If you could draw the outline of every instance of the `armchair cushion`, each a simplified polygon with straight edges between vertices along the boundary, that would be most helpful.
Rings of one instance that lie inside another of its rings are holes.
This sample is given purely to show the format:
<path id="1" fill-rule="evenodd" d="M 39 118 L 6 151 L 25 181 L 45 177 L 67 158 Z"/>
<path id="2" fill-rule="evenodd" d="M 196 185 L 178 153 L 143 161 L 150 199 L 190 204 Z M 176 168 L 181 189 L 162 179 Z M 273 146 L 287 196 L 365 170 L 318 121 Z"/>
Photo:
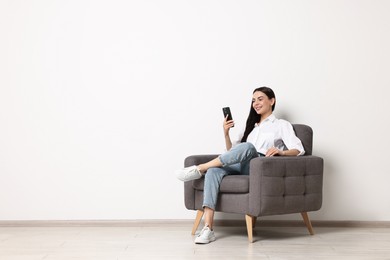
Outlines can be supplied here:
<path id="1" fill-rule="evenodd" d="M 249 191 L 249 176 L 247 175 L 230 175 L 224 177 L 222 183 L 221 181 L 220 192 L 223 193 L 248 193 Z M 192 184 L 194 189 L 203 191 L 204 187 L 204 178 L 194 180 Z"/>

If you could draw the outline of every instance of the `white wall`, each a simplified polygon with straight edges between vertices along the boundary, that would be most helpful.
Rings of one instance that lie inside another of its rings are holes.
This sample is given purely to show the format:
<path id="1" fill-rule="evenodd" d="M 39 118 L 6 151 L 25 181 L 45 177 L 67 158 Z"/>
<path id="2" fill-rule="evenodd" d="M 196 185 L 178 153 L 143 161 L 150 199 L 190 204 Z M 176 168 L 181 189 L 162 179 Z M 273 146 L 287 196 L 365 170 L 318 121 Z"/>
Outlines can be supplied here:
<path id="1" fill-rule="evenodd" d="M 308 124 L 314 129 L 314 154 L 325 158 L 324 196 L 323 209 L 311 215 L 314 220 L 363 220 L 390 221 L 390 171 L 388 166 L 389 128 L 385 112 L 389 110 L 388 96 L 390 59 L 390 1 L 338 1 L 199 1 L 167 0 L 133 1 L 117 0 L 29 1 L 0 1 L 0 220 L 129 219 L 192 219 L 195 213 L 185 209 L 183 201 L 183 184 L 174 177 L 173 170 L 182 167 L 185 157 L 192 154 L 219 153 L 224 150 L 221 107 L 230 106 L 237 125 L 232 134 L 242 127 L 249 111 L 252 89 L 265 85 L 273 88 L 277 96 L 276 115 L 296 123 Z M 295 219 L 296 214 L 276 218 Z"/>

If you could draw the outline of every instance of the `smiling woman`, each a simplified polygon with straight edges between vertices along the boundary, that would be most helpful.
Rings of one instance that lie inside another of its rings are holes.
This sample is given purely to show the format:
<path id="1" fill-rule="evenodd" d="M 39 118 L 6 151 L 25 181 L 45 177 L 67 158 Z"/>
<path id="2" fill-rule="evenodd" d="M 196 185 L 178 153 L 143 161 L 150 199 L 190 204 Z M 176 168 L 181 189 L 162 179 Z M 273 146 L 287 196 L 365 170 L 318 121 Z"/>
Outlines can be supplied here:
<path id="1" fill-rule="evenodd" d="M 204 189 L 203 205 L 205 216 L 205 225 L 201 232 L 195 240 L 195 243 L 204 244 L 214 241 L 215 237 L 213 229 L 214 213 L 216 207 L 220 185 L 224 177 L 228 175 L 249 175 L 249 164 L 252 159 L 261 156 L 269 157 L 276 156 L 294 156 L 303 155 L 305 152 L 301 141 L 296 135 L 290 122 L 281 119 L 277 119 L 273 114 L 276 102 L 276 98 L 273 90 L 267 87 L 255 88 L 253 92 L 252 102 L 244 133 L 240 141 L 233 145 L 229 133 L 234 124 L 234 120 L 228 120 L 227 115 L 223 123 L 226 149 L 227 151 L 216 158 L 203 164 L 195 165 L 176 171 L 176 175 L 179 180 L 188 181 L 199 179 L 205 176 Z"/>

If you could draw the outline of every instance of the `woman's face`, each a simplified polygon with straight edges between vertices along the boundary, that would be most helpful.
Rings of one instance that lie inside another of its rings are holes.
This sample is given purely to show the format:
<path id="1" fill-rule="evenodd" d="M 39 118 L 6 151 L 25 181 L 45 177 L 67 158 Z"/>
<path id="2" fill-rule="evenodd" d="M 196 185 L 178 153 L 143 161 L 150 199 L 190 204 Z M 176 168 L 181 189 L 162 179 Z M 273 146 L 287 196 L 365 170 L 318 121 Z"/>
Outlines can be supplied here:
<path id="1" fill-rule="evenodd" d="M 270 99 L 268 97 L 266 94 L 260 91 L 256 91 L 253 95 L 252 102 L 252 106 L 257 113 L 258 114 L 262 115 L 262 116 L 271 114 L 272 112 L 272 105 L 274 104 L 275 100 L 274 98 Z"/>

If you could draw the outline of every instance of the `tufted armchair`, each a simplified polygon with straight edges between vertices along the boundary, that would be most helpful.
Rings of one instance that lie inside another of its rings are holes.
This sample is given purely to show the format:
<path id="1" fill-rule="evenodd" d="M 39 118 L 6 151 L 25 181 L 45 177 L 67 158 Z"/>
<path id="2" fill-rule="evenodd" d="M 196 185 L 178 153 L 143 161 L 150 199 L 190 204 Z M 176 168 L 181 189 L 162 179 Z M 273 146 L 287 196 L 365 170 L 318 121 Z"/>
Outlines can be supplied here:
<path id="1" fill-rule="evenodd" d="M 305 149 L 305 155 L 296 157 L 260 157 L 252 159 L 250 163 L 250 172 L 249 176 L 239 175 L 231 175 L 224 177 L 221 183 L 218 201 L 215 211 L 230 213 L 236 213 L 245 215 L 248 236 L 249 242 L 253 242 L 253 231 L 257 218 L 261 216 L 297 213 L 301 214 L 310 234 L 314 234 L 310 220 L 307 212 L 319 210 L 322 204 L 323 166 L 323 159 L 312 155 L 312 142 L 313 134 L 312 130 L 309 126 L 300 124 L 293 124 L 294 130 L 297 136 L 302 142 Z M 184 183 L 184 196 L 186 209 L 197 210 L 196 218 L 193 226 L 192 233 L 194 235 L 198 227 L 203 215 L 203 194 L 204 178 L 190 181 Z M 206 162 L 218 156 L 219 155 L 193 155 L 186 158 L 184 163 L 185 167 Z"/>

